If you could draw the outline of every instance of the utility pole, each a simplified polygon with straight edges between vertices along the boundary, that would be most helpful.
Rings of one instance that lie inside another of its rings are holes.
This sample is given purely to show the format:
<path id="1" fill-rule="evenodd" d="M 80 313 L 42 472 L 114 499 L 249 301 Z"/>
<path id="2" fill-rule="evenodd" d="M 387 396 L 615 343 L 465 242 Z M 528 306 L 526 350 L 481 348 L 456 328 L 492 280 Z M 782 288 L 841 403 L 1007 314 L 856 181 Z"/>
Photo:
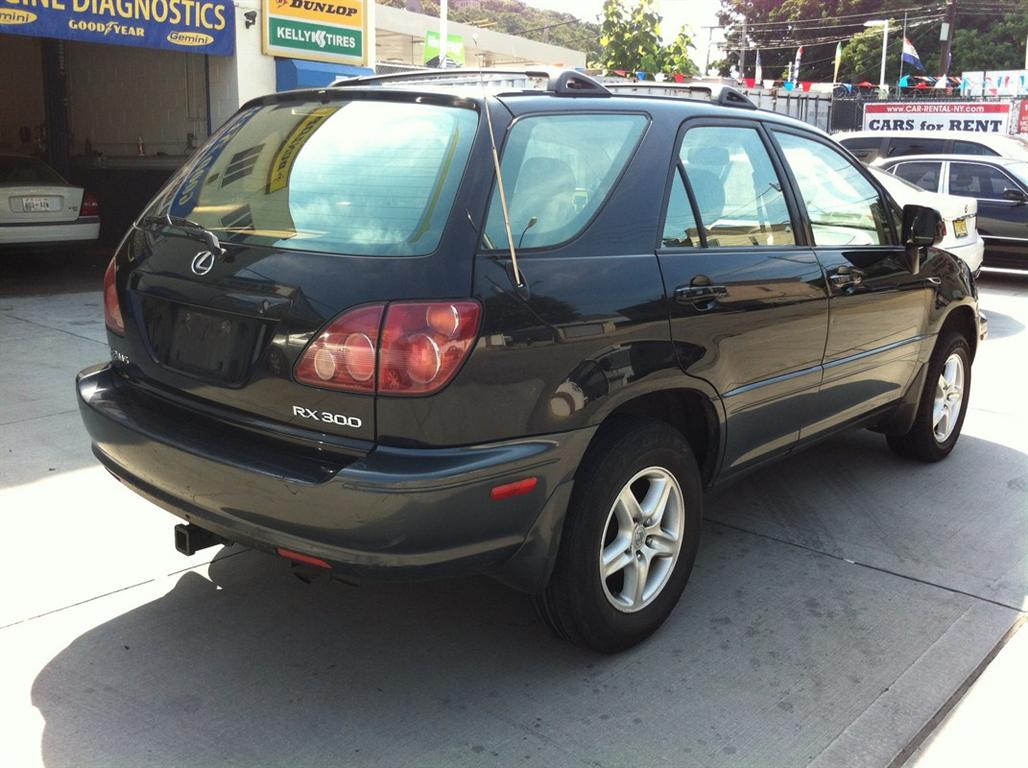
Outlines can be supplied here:
<path id="1" fill-rule="evenodd" d="M 956 0 L 949 0 L 947 3 L 946 21 L 943 22 L 940 34 L 941 45 L 939 70 L 942 76 L 948 75 L 950 53 L 952 40 L 954 35 L 954 31 L 956 18 Z"/>
<path id="2" fill-rule="evenodd" d="M 745 16 L 742 17 L 742 38 L 740 52 L 740 63 L 739 72 L 740 78 L 744 78 L 745 76 L 746 52 L 748 43 L 747 42 L 747 20 Z"/>

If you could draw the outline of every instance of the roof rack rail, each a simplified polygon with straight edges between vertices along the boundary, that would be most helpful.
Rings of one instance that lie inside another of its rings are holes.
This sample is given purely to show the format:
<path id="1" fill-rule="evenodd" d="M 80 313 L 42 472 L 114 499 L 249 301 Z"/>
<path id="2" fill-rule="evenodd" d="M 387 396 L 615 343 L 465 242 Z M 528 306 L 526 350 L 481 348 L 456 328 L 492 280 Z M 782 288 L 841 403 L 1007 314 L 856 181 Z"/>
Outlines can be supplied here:
<path id="1" fill-rule="evenodd" d="M 645 95 L 686 100 L 708 101 L 724 106 L 755 110 L 759 108 L 744 93 L 730 86 L 713 83 L 692 82 L 677 83 L 618 80 L 620 81 L 603 81 L 603 86 L 616 95 L 625 92 L 636 95 Z"/>
<path id="2" fill-rule="evenodd" d="M 433 86 L 485 85 L 520 90 L 544 91 L 559 96 L 577 96 L 610 97 L 610 93 L 603 85 L 587 75 L 575 70 L 546 68 L 534 69 L 497 69 L 455 68 L 451 69 L 434 69 L 337 79 L 330 87 L 377 86 L 393 86 L 411 83 Z"/>

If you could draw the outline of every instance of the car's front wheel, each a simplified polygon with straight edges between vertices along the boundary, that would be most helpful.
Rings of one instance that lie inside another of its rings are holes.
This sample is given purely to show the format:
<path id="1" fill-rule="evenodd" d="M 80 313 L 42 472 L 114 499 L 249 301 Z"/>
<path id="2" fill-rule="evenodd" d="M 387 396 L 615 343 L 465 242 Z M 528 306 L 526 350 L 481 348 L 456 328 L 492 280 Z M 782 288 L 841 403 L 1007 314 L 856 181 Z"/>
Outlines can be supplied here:
<path id="1" fill-rule="evenodd" d="M 904 435 L 891 435 L 887 437 L 890 448 L 899 455 L 924 462 L 934 462 L 945 458 L 953 449 L 959 437 L 967 409 L 971 380 L 970 350 L 966 338 L 959 333 L 951 332 L 938 341 L 929 364 L 925 386 L 914 422 L 910 430 Z"/>
<path id="2" fill-rule="evenodd" d="M 662 422 L 648 419 L 622 420 L 606 426 L 584 460 L 576 479 L 553 576 L 537 603 L 545 620 L 560 636 L 603 652 L 616 652 L 632 646 L 649 636 L 665 621 L 677 603 L 692 568 L 698 546 L 702 516 L 702 484 L 692 451 L 679 432 Z"/>

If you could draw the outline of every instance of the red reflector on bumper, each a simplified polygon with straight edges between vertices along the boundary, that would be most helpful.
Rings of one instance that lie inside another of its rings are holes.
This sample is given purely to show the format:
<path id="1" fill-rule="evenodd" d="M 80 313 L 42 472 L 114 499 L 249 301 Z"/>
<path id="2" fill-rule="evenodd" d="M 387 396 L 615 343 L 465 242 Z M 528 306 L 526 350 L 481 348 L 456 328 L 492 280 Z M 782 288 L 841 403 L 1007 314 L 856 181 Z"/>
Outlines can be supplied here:
<path id="1" fill-rule="evenodd" d="M 322 559 L 278 547 L 276 551 L 279 555 L 295 562 L 301 563 L 325 569 L 331 569 L 331 565 Z"/>
<path id="2" fill-rule="evenodd" d="M 492 500 L 501 500 L 512 497 L 529 493 L 537 486 L 538 479 L 534 477 L 494 487 L 491 491 L 490 494 Z"/>

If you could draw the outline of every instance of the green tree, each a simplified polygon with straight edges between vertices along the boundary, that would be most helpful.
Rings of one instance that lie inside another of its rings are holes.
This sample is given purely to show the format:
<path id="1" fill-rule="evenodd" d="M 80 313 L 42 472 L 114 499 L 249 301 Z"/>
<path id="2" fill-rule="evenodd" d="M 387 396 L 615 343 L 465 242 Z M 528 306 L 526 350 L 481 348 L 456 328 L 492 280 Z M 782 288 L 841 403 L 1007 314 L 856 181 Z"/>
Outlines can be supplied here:
<path id="1" fill-rule="evenodd" d="M 745 75 L 753 76 L 753 48 L 760 48 L 764 74 L 785 72 L 799 45 L 805 46 L 799 79 L 827 81 L 833 77 L 835 44 L 842 39 L 844 50 L 839 78 L 846 82 L 878 81 L 881 52 L 881 28 L 864 29 L 864 20 L 890 18 L 887 82 L 895 83 L 899 76 L 904 10 L 910 19 L 906 34 L 916 47 L 929 75 L 938 75 L 940 48 L 938 37 L 944 14 L 941 4 L 929 4 L 921 0 L 722 0 L 721 23 L 726 26 L 728 45 L 723 70 L 739 65 L 739 48 L 745 45 L 749 51 Z M 1003 0 L 970 2 L 957 4 L 957 17 L 949 75 L 966 70 L 1015 69 L 1023 66 L 1025 37 L 1028 32 L 1028 3 L 1023 0 Z"/>
<path id="2" fill-rule="evenodd" d="M 694 47 L 690 36 L 683 28 L 673 42 L 664 49 L 663 72 L 667 75 L 678 73 L 686 75 L 693 75 L 698 74 L 699 68 L 692 59 L 689 50 Z"/>
<path id="3" fill-rule="evenodd" d="M 654 7 L 653 0 L 639 0 L 630 11 L 624 4 L 623 0 L 605 0 L 600 35 L 601 53 L 595 63 L 601 68 L 608 70 L 643 71 L 649 73 L 662 73 L 669 76 L 675 73 L 695 74 L 698 70 L 688 50 L 693 47 L 691 38 L 683 27 L 673 42 L 665 47 L 661 39 L 661 16 Z"/>

